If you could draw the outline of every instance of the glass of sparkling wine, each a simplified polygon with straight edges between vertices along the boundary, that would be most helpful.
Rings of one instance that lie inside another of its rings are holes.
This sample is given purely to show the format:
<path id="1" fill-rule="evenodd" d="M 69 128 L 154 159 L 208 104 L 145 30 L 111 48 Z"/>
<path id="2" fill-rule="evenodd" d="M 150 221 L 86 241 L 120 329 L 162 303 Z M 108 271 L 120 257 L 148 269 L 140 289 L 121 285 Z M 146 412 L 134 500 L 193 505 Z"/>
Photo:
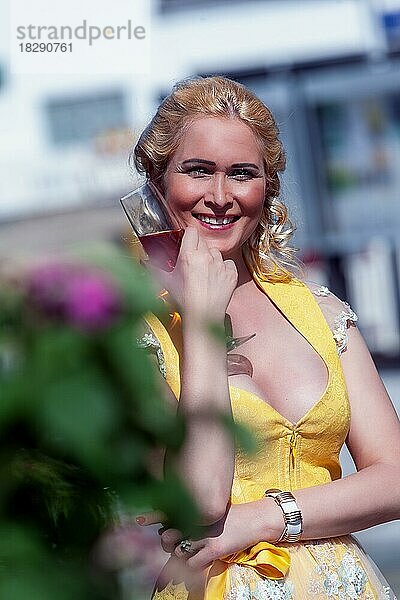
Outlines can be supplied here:
<path id="1" fill-rule="evenodd" d="M 166 271 L 172 271 L 176 263 L 184 230 L 180 227 L 176 218 L 168 211 L 164 200 L 159 192 L 151 182 L 148 182 L 121 198 L 120 201 L 124 211 L 136 235 L 144 249 L 150 261 L 157 267 Z"/>

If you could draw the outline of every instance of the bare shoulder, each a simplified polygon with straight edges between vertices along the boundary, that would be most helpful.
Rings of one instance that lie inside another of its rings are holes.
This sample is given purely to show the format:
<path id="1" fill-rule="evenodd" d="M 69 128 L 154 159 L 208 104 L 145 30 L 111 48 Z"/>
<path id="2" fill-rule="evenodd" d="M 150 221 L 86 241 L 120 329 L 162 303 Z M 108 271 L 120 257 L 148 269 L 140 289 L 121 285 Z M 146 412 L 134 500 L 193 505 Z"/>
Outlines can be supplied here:
<path id="1" fill-rule="evenodd" d="M 339 312 L 345 310 L 349 312 L 350 306 L 348 302 L 344 299 L 342 299 L 335 295 L 327 286 L 318 284 L 318 283 L 306 280 L 304 283 L 312 293 L 320 306 L 323 313 L 330 317 L 331 314 L 335 315 Z"/>
<path id="2" fill-rule="evenodd" d="M 341 355 L 347 350 L 350 337 L 354 337 L 351 330 L 355 330 L 358 317 L 347 301 L 343 300 L 338 297 L 327 287 L 314 282 L 304 281 L 304 283 L 313 294 L 331 330 L 337 346 L 338 354 Z"/>

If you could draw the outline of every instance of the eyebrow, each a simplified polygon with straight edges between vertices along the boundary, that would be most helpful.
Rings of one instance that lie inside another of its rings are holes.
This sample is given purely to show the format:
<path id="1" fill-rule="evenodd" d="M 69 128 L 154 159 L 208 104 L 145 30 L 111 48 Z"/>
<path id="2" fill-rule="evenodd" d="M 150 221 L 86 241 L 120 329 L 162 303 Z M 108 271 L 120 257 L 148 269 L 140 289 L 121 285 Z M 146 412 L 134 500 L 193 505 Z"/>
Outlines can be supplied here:
<path id="1" fill-rule="evenodd" d="M 212 166 L 216 166 L 216 163 L 212 161 L 209 161 L 205 159 L 196 158 L 192 158 L 186 160 L 182 162 L 182 165 L 189 163 L 195 163 L 206 164 Z M 251 167 L 256 169 L 260 169 L 259 168 L 256 164 L 252 163 L 236 163 L 231 166 L 233 168 Z"/>

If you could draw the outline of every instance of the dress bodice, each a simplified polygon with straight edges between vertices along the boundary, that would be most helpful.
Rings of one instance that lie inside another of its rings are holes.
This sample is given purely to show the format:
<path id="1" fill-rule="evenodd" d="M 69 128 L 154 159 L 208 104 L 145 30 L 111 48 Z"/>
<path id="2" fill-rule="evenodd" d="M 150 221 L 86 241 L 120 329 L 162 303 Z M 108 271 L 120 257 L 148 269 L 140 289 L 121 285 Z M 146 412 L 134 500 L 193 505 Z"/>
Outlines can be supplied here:
<path id="1" fill-rule="evenodd" d="M 271 300 L 286 318 L 311 345 L 325 363 L 328 374 L 327 385 L 322 395 L 300 419 L 296 424 L 290 422 L 268 403 L 254 393 L 229 385 L 234 420 L 249 427 L 256 441 L 257 451 L 249 456 L 237 448 L 234 479 L 231 499 L 232 503 L 247 502 L 261 497 L 266 489 L 273 488 L 292 490 L 325 483 L 341 477 L 339 453 L 348 433 L 350 418 L 349 402 L 344 377 L 333 334 L 313 294 L 305 284 L 295 278 L 290 283 L 270 283 L 253 276 L 257 285 Z M 155 315 L 151 314 L 145 318 L 159 342 L 165 366 L 165 377 L 175 396 L 179 399 L 180 387 L 179 353 L 167 328 Z"/>

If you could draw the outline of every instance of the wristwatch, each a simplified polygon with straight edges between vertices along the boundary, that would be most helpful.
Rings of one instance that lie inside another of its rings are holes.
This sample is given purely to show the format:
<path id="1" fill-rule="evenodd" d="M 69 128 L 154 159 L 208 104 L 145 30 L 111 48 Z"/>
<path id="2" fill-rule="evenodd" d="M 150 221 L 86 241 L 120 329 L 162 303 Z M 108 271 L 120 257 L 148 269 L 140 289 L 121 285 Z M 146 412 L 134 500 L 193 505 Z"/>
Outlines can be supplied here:
<path id="1" fill-rule="evenodd" d="M 282 510 L 285 523 L 284 529 L 281 535 L 276 542 L 288 542 L 293 543 L 299 541 L 300 538 L 303 531 L 302 522 L 302 515 L 300 510 L 292 493 L 288 491 L 284 491 L 277 489 L 268 489 L 264 495 L 273 498 L 274 500 Z"/>

